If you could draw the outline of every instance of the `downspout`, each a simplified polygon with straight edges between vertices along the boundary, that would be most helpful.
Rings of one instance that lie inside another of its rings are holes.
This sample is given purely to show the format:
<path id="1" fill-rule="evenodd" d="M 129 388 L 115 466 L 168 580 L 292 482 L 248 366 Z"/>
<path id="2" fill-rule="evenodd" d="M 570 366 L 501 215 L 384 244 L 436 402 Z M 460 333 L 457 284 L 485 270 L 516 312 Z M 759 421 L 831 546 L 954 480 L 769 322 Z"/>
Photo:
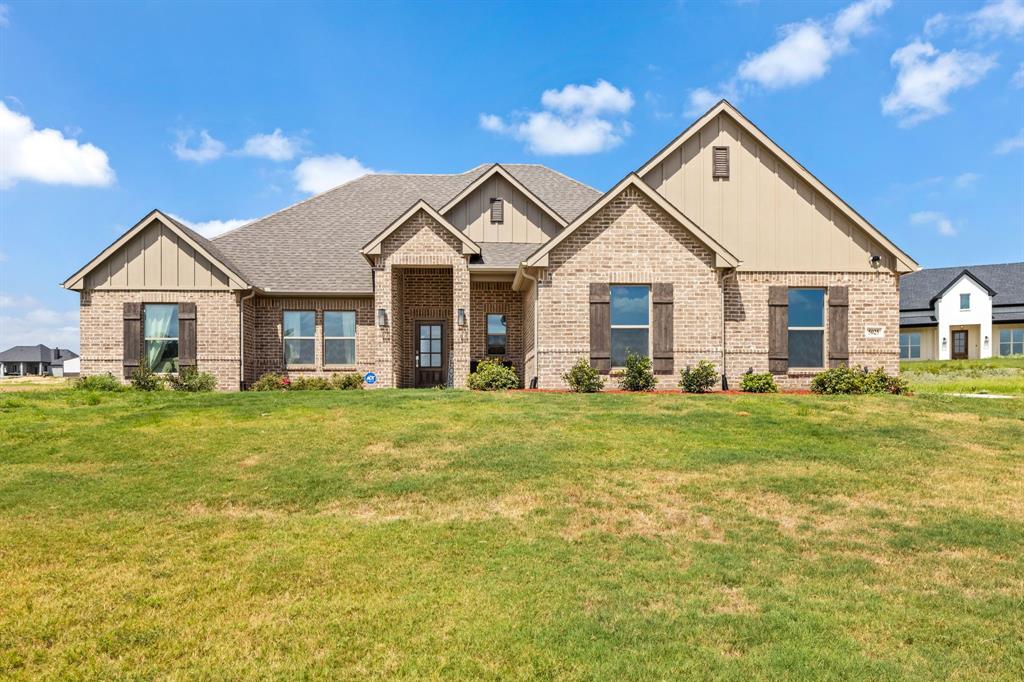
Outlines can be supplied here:
<path id="1" fill-rule="evenodd" d="M 245 338 L 245 329 L 244 310 L 245 302 L 252 299 L 257 294 L 254 287 L 249 294 L 240 299 L 240 364 L 240 390 L 245 390 L 246 386 L 245 376 L 244 372 L 245 360 L 244 342 Z"/>
<path id="2" fill-rule="evenodd" d="M 534 339 L 535 373 L 528 384 L 528 387 L 537 388 L 538 377 L 535 370 L 539 367 L 539 320 L 538 316 L 539 310 L 539 283 L 538 278 L 528 274 L 526 268 L 522 268 L 523 277 L 533 282 L 534 288 Z"/>
<path id="3" fill-rule="evenodd" d="M 721 364 L 722 370 L 721 382 L 723 391 L 729 390 L 727 374 L 727 355 L 726 332 L 726 282 L 731 275 L 735 282 L 736 273 L 736 268 L 731 268 L 726 271 L 724 269 L 721 277 L 722 289 L 721 297 L 722 325 L 721 331 L 722 347 L 722 360 Z"/>

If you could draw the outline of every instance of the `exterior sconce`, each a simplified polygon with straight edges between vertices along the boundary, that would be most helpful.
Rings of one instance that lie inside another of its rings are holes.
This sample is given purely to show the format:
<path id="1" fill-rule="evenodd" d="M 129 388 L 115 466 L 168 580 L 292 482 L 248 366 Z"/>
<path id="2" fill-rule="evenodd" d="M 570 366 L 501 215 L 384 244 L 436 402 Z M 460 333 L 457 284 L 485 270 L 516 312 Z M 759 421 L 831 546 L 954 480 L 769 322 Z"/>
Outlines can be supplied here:
<path id="1" fill-rule="evenodd" d="M 465 309 L 459 308 L 457 312 L 457 318 L 458 326 L 465 327 L 467 323 L 466 314 Z"/>
<path id="2" fill-rule="evenodd" d="M 379 327 L 388 327 L 388 319 L 387 312 L 385 308 L 379 308 L 377 312 L 377 321 Z"/>
<path id="3" fill-rule="evenodd" d="M 941 342 L 943 347 L 945 347 L 947 344 L 947 338 L 943 336 Z"/>
<path id="4" fill-rule="evenodd" d="M 984 345 L 987 347 L 989 344 L 989 338 L 990 337 L 986 336 L 984 338 Z"/>
<path id="5" fill-rule="evenodd" d="M 881 262 L 881 257 L 878 255 L 872 255 L 870 258 L 870 265 L 874 268 L 880 267 Z"/>

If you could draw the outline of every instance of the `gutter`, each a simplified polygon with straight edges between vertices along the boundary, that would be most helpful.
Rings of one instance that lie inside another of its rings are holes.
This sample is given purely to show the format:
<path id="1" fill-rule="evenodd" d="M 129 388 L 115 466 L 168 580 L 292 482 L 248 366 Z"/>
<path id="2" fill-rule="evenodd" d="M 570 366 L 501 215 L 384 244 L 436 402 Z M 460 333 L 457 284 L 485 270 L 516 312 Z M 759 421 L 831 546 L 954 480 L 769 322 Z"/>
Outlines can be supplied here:
<path id="1" fill-rule="evenodd" d="M 246 384 L 244 371 L 245 363 L 245 352 L 244 348 L 245 334 L 244 306 L 246 301 L 253 299 L 257 293 L 254 287 L 247 296 L 240 298 L 240 345 L 239 349 L 240 379 L 240 390 L 245 390 Z"/>
<path id="2" fill-rule="evenodd" d="M 722 323 L 721 334 L 722 342 L 721 383 L 723 392 L 729 390 L 727 374 L 727 354 L 726 331 L 726 282 L 731 276 L 735 282 L 737 272 L 735 267 L 728 270 L 723 270 L 721 278 L 722 292 L 721 297 Z"/>
<path id="3" fill-rule="evenodd" d="M 539 366 L 539 283 L 538 278 L 532 275 L 528 274 L 525 267 L 521 267 L 517 272 L 517 278 L 520 274 L 526 279 L 533 282 L 534 286 L 534 344 L 535 368 Z M 528 387 L 533 388 L 537 388 L 538 377 L 535 370 L 534 376 L 530 380 Z"/>

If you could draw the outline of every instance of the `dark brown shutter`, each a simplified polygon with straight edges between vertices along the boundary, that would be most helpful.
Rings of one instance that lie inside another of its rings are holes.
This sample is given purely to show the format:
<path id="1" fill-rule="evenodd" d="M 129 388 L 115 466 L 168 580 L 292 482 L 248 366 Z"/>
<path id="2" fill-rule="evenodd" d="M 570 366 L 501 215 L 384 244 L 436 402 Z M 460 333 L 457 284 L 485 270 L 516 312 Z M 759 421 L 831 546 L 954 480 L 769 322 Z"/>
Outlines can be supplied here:
<path id="1" fill-rule="evenodd" d="M 769 371 L 774 374 L 785 374 L 788 370 L 788 288 L 784 286 L 769 286 L 769 309 Z"/>
<path id="2" fill-rule="evenodd" d="M 139 367 L 142 355 L 143 332 L 142 327 L 142 304 L 137 302 L 124 302 L 123 307 L 123 372 L 125 378 L 130 378 L 132 372 Z"/>
<path id="3" fill-rule="evenodd" d="M 652 303 L 653 313 L 652 328 L 653 334 L 652 345 L 654 374 L 674 374 L 673 338 L 674 320 L 673 289 L 673 283 L 655 283 L 652 287 Z"/>
<path id="4" fill-rule="evenodd" d="M 828 323 L 829 340 L 828 344 L 829 354 L 829 367 L 835 367 L 848 365 L 849 355 L 848 286 L 833 286 L 828 288 L 828 308 L 829 314 Z"/>
<path id="5" fill-rule="evenodd" d="M 196 307 L 195 302 L 184 302 L 178 304 L 179 335 L 178 358 L 179 367 L 195 366 L 197 362 Z"/>
<path id="6" fill-rule="evenodd" d="M 503 215 L 504 201 L 500 198 L 492 198 L 490 202 L 491 224 L 499 224 L 503 223 Z"/>
<path id="7" fill-rule="evenodd" d="M 713 149 L 713 178 L 729 178 L 729 148 L 725 146 L 715 146 Z"/>
<path id="8" fill-rule="evenodd" d="M 589 297 L 590 319 L 590 365 L 602 373 L 609 373 L 611 368 L 610 348 L 611 344 L 610 313 L 610 285 L 606 283 L 591 283 Z"/>

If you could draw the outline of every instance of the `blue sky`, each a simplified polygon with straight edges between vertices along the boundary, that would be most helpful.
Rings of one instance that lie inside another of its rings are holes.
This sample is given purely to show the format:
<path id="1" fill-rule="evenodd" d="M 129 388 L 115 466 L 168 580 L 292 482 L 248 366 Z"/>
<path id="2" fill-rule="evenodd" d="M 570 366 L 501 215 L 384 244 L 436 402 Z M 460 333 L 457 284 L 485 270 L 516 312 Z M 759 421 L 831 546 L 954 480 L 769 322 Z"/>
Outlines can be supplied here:
<path id="1" fill-rule="evenodd" d="M 208 233 L 267 214 L 365 171 L 453 172 L 491 161 L 543 163 L 603 190 L 648 159 L 718 97 L 725 95 L 776 141 L 926 267 L 1024 259 L 1024 0 L 942 3 L 863 0 L 859 2 L 489 3 L 274 4 L 270 3 L 4 3 L 0 7 L 0 346 L 40 342 L 77 348 L 77 296 L 57 285 L 154 207 L 175 215 Z"/>

